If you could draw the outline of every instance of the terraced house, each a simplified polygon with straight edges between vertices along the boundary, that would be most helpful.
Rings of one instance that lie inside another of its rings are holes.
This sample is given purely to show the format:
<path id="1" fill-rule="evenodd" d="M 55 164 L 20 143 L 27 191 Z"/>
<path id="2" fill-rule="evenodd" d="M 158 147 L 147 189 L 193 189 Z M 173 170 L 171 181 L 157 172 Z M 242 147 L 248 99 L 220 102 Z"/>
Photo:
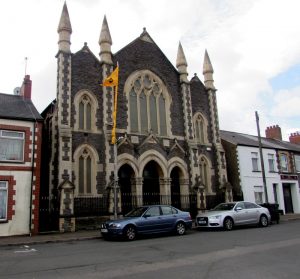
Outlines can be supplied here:
<path id="1" fill-rule="evenodd" d="M 219 200 L 231 200 L 231 189 L 227 181 L 224 152 L 220 141 L 216 95 L 213 77 L 213 69 L 207 52 L 205 52 L 203 66 L 204 84 L 196 74 L 188 81 L 187 62 L 181 45 L 179 42 L 176 69 L 156 44 L 145 28 L 140 36 L 115 53 L 111 52 L 112 40 L 107 21 L 105 16 L 100 32 L 99 45 L 100 58 L 93 54 L 86 43 L 79 51 L 72 53 L 70 48 L 72 29 L 67 6 L 64 4 L 58 28 L 57 79 L 57 98 L 45 110 L 42 114 L 45 119 L 43 183 L 41 206 L 53 220 L 60 219 L 59 228 L 62 231 L 74 230 L 81 217 L 106 215 L 114 213 L 123 214 L 134 206 L 152 203 L 171 204 L 180 208 L 194 210 L 205 208 Z M 119 78 L 116 131 L 117 136 L 116 151 L 111 143 L 113 104 L 113 88 L 99 86 L 113 71 L 119 64 Z M 49 200 L 42 199 L 48 196 Z"/>

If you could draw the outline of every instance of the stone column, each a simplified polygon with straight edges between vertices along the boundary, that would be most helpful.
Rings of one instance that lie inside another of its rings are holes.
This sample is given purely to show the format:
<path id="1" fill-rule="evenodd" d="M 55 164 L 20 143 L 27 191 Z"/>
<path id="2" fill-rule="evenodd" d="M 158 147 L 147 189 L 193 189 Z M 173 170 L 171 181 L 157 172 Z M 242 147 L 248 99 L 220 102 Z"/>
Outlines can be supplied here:
<path id="1" fill-rule="evenodd" d="M 171 204 L 171 179 L 169 178 L 161 178 L 159 179 L 160 187 L 160 203 L 163 204 Z"/>
<path id="2" fill-rule="evenodd" d="M 189 179 L 180 179 L 180 198 L 181 208 L 184 209 L 189 209 L 190 207 L 190 198 L 189 193 L 190 195 L 189 186 Z"/>
<path id="3" fill-rule="evenodd" d="M 60 194 L 60 211 L 59 224 L 59 228 L 60 232 L 73 232 L 75 231 L 75 227 L 74 206 L 74 190 L 75 186 L 70 182 L 69 181 L 65 181 L 62 185 L 59 186 Z"/>
<path id="4" fill-rule="evenodd" d="M 143 178 L 141 177 L 136 177 L 131 179 L 131 183 L 132 187 L 131 186 L 132 192 L 132 204 L 135 206 L 142 206 L 143 204 L 143 186 L 142 188 L 143 182 Z"/>

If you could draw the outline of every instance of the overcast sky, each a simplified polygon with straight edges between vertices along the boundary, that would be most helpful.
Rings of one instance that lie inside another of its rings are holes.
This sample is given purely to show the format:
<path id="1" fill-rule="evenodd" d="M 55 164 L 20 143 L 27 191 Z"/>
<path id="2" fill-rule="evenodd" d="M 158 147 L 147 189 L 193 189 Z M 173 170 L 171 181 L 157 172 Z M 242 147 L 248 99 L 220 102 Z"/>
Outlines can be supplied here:
<path id="1" fill-rule="evenodd" d="M 189 80 L 196 73 L 203 82 L 202 68 L 205 48 L 207 49 L 214 69 L 214 78 L 216 87 L 220 125 L 221 129 L 256 135 L 255 111 L 259 112 L 262 135 L 267 126 L 278 124 L 282 130 L 283 138 L 287 141 L 290 132 L 300 131 L 300 0 L 140 0 L 66 0 L 73 30 L 71 50 L 74 53 L 81 49 L 85 41 L 97 58 L 100 50 L 98 43 L 103 18 L 106 13 L 113 42 L 112 51 L 114 53 L 138 37 L 146 26 L 149 34 L 175 67 L 178 44 L 181 41 L 188 64 Z M 35 105 L 41 113 L 56 96 L 56 60 L 58 35 L 57 30 L 64 0 L 0 0 L 0 35 L 1 39 L 0 64 L 0 92 L 12 94 L 15 87 L 20 86 L 25 74 L 25 57 L 28 57 L 26 73 L 30 75 L 33 83 L 32 98 Z"/>

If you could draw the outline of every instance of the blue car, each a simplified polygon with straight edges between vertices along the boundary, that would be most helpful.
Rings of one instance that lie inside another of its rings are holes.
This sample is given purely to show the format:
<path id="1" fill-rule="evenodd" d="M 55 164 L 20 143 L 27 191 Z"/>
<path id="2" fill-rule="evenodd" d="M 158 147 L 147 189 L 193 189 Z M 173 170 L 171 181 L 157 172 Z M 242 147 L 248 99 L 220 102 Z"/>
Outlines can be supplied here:
<path id="1" fill-rule="evenodd" d="M 137 235 L 163 233 L 170 232 L 174 232 L 180 235 L 184 235 L 187 229 L 191 229 L 192 225 L 191 213 L 180 210 L 168 205 L 152 205 L 150 206 L 142 206 L 134 209 L 125 215 L 123 219 L 113 220 L 109 220 L 101 224 L 100 232 L 105 239 L 115 236 L 123 237 L 128 240 L 132 240 L 136 239 Z"/>

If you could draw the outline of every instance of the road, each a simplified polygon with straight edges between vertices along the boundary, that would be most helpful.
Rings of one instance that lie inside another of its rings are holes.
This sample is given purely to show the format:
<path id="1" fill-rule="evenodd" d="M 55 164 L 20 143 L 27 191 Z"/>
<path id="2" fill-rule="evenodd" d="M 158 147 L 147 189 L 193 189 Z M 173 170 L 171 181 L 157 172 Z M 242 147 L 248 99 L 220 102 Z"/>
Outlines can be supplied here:
<path id="1" fill-rule="evenodd" d="M 223 231 L 192 231 L 183 237 L 173 236 L 167 236 L 143 238 L 133 242 L 115 241 L 106 241 L 100 239 L 72 242 L 15 247 L 0 247 L 0 278 L 132 278 L 155 279 L 162 278 L 222 278 L 227 279 L 241 278 L 245 279 L 252 278 L 258 279 L 279 278 L 300 279 L 300 220 L 296 221 L 284 222 L 278 225 L 273 225 L 267 228 L 240 228 L 229 232 Z"/>

